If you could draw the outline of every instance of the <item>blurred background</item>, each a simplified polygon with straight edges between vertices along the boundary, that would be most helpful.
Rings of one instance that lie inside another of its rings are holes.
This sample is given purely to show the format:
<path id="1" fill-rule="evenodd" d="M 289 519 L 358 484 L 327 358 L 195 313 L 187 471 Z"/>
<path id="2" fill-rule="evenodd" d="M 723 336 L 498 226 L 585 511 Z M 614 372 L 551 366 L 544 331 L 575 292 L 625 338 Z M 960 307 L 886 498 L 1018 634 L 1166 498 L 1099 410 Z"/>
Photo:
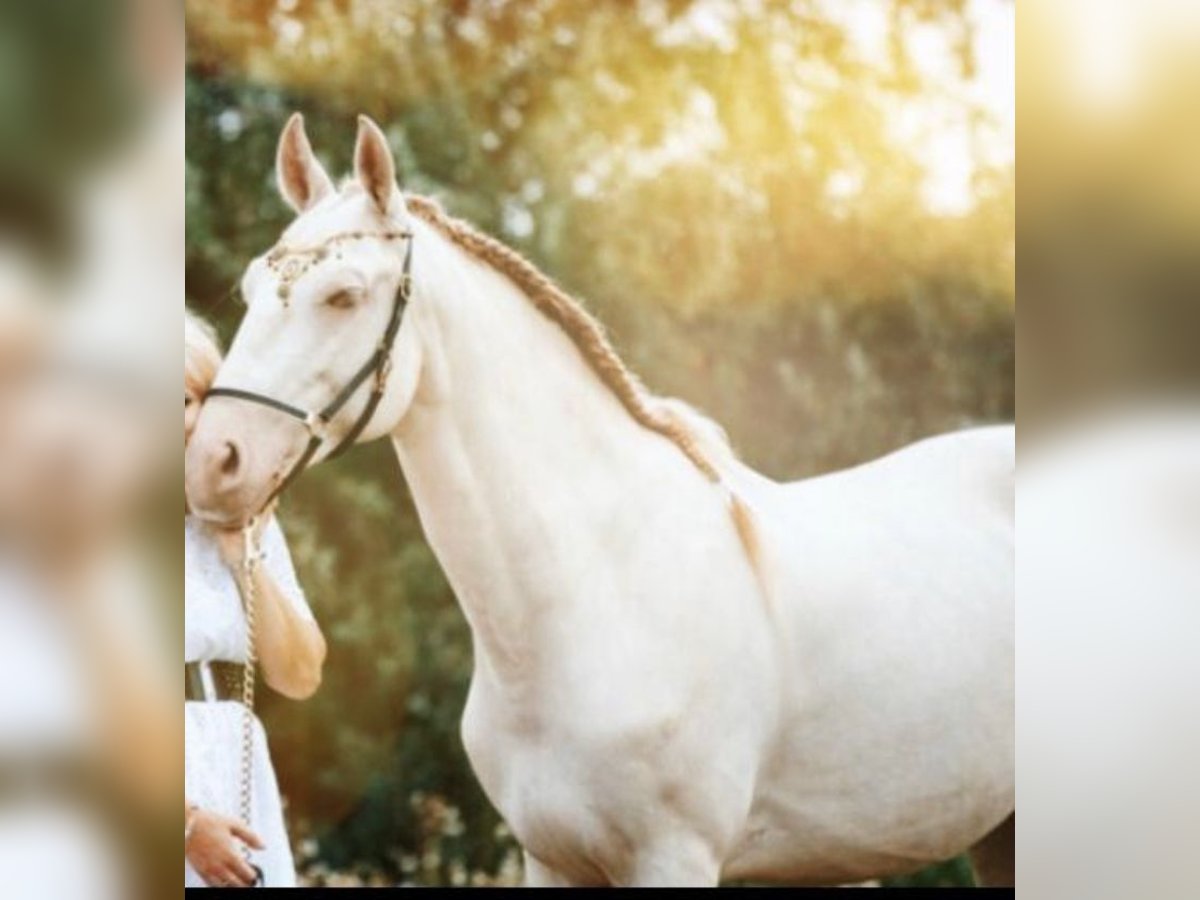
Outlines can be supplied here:
<path id="1" fill-rule="evenodd" d="M 289 112 L 302 109 L 315 150 L 332 173 L 348 171 L 357 112 L 381 122 L 398 157 L 406 190 L 437 196 L 446 207 L 519 249 L 596 312 L 626 360 L 654 391 L 683 397 L 723 423 L 743 458 L 773 477 L 790 480 L 862 461 L 929 434 L 1014 417 L 1014 6 L 1005 0 L 642 0 L 612 3 L 388 0 L 199 0 L 187 3 L 186 291 L 188 304 L 231 337 L 242 312 L 233 290 L 247 261 L 273 244 L 290 216 L 274 189 L 274 144 Z M 310 883 L 502 884 L 520 877 L 516 846 L 476 784 L 461 747 L 457 727 L 471 666 L 468 630 L 421 532 L 389 446 L 383 441 L 305 475 L 280 511 L 305 589 L 331 643 L 325 681 L 317 697 L 301 705 L 270 697 L 261 704 L 301 865 Z M 956 859 L 896 884 L 970 884 L 965 863 Z"/>
<path id="2" fill-rule="evenodd" d="M 1200 624 L 1200 170 L 1200 117 L 1196 101 L 1200 75 L 1200 6 L 1178 0 L 1047 0 L 1022 6 L 1018 34 L 1020 126 L 1019 419 L 1017 648 L 1018 886 L 1022 897 L 1191 897 L 1196 887 L 1185 861 L 1200 843 L 1200 701 L 1200 657 L 1195 650 Z"/>
<path id="3" fill-rule="evenodd" d="M 178 829 L 183 747 L 178 706 L 178 650 L 183 596 L 178 532 L 179 474 L 178 387 L 183 259 L 184 42 L 181 9 L 153 0 L 65 0 L 51 4 L 4 4 L 0 11 L 0 883 L 5 897 L 160 897 L 178 885 Z"/>

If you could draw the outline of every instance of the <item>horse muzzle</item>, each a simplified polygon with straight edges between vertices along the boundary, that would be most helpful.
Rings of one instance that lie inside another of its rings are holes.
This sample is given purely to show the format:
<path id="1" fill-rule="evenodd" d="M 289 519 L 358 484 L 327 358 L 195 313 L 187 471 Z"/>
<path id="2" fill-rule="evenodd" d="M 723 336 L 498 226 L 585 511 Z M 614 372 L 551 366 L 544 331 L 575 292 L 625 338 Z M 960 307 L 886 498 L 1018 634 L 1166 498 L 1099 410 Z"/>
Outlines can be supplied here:
<path id="1" fill-rule="evenodd" d="M 287 458 L 292 448 L 281 441 L 264 440 L 251 445 L 239 429 L 223 427 L 225 415 L 210 416 L 206 409 L 201 415 L 185 453 L 185 493 L 189 509 L 201 519 L 223 527 L 238 527 L 251 519 L 268 503 L 279 483 L 279 467 L 271 460 Z"/>

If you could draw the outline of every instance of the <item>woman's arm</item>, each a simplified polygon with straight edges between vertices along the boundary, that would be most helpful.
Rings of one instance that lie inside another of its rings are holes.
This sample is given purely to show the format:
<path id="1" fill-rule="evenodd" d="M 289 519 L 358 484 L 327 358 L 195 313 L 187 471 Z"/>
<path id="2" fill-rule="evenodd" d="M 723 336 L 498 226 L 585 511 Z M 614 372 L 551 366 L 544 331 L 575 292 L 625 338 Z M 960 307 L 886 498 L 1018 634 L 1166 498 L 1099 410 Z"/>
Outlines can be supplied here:
<path id="1" fill-rule="evenodd" d="M 317 623 L 304 614 L 292 603 L 264 565 L 259 564 L 253 568 L 254 587 L 256 600 L 256 647 L 265 682 L 273 689 L 290 699 L 301 700 L 311 697 L 320 686 L 327 647 Z M 244 537 L 241 531 L 222 531 L 217 534 L 222 557 L 233 573 L 239 589 L 245 598 L 247 589 L 244 561 Z"/>

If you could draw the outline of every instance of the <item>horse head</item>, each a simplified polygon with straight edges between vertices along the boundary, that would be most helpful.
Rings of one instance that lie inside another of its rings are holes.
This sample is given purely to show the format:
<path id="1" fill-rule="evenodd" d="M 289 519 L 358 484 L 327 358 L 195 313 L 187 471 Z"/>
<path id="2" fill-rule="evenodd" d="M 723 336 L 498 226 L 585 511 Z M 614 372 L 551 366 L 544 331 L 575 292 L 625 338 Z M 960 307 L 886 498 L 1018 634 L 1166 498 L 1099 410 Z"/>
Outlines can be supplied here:
<path id="1" fill-rule="evenodd" d="M 420 365 L 419 345 L 404 314 L 410 295 L 413 240 L 410 216 L 396 180 L 394 160 L 385 136 L 371 120 L 360 116 L 352 177 L 337 189 L 312 151 L 300 114 L 295 114 L 281 133 L 276 164 L 278 188 L 296 215 L 275 246 L 248 264 L 241 285 L 247 312 L 208 394 L 185 452 L 185 484 L 190 507 L 202 517 L 228 526 L 246 522 L 271 501 L 300 471 L 356 441 L 373 439 L 393 430 L 413 399 Z"/>

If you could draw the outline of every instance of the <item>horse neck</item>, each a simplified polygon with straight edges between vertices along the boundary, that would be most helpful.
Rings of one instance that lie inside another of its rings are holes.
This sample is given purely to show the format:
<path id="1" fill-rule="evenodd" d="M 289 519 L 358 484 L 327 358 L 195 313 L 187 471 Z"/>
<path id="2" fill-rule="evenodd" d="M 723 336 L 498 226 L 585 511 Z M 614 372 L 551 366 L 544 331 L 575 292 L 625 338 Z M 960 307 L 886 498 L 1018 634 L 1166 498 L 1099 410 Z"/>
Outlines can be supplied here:
<path id="1" fill-rule="evenodd" d="M 417 222 L 415 323 L 419 330 L 423 361 L 416 401 L 392 437 L 427 535 L 472 626 L 478 662 L 509 682 L 537 668 L 539 636 L 552 616 L 579 599 L 581 583 L 605 574 L 587 570 L 587 561 L 608 528 L 634 528 L 630 478 L 652 437 L 635 424 L 559 326 L 542 315 L 516 286 L 423 224 Z"/>

